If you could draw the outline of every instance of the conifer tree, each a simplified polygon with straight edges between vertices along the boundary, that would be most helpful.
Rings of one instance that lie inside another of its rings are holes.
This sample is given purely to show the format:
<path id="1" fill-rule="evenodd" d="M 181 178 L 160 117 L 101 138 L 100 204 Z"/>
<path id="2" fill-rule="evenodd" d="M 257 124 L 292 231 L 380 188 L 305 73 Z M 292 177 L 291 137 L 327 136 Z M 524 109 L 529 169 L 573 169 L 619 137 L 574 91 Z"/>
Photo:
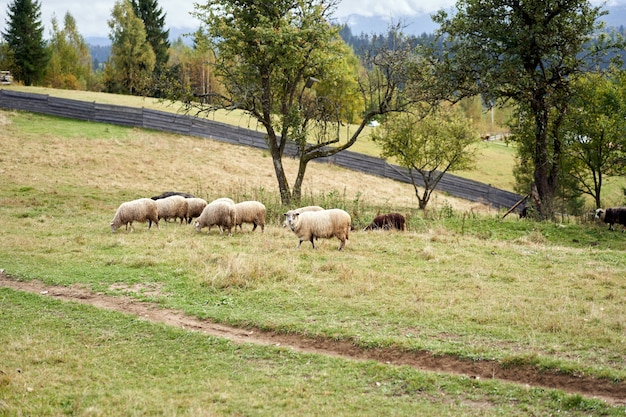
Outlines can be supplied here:
<path id="1" fill-rule="evenodd" d="M 146 33 L 146 39 L 150 44 L 155 55 L 155 70 L 158 71 L 164 68 L 167 64 L 169 57 L 169 51 L 170 43 L 168 39 L 169 35 L 169 29 L 164 31 L 165 21 L 165 15 L 159 6 L 157 0 L 131 0 L 131 4 L 136 15 L 143 21 Z"/>
<path id="2" fill-rule="evenodd" d="M 36 84 L 44 77 L 49 56 L 43 36 L 43 28 L 41 18 L 40 3 L 35 0 L 14 0 L 8 7 L 7 32 L 1 32 L 12 55 L 12 65 L 10 69 L 15 80 L 23 82 L 26 86 Z"/>

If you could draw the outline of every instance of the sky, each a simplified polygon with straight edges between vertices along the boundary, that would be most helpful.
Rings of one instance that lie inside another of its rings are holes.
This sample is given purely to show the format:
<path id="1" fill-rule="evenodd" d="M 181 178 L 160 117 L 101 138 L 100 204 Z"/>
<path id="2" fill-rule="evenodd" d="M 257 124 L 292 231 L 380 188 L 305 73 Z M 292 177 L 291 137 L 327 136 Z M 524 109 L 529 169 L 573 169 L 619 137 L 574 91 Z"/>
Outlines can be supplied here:
<path id="1" fill-rule="evenodd" d="M 107 23 L 116 0 L 39 0 L 41 5 L 42 21 L 45 28 L 44 38 L 50 37 L 51 20 L 54 15 L 62 26 L 64 16 L 69 11 L 76 21 L 79 31 L 84 38 L 95 37 L 107 38 L 110 32 Z M 426 18 L 435 11 L 442 9 L 452 10 L 456 0 L 341 0 L 338 5 L 335 16 L 340 23 L 346 22 L 350 25 L 349 15 L 377 16 L 390 21 L 401 18 L 408 19 L 417 17 Z M 198 27 L 199 21 L 190 16 L 194 3 L 202 3 L 202 0 L 193 1 L 185 0 L 158 0 L 159 6 L 163 9 L 166 19 L 166 28 L 175 28 L 192 30 Z M 0 31 L 4 31 L 6 26 L 8 4 L 14 0 L 0 0 Z M 607 0 L 611 4 L 626 4 L 626 0 Z M 601 4 L 602 0 L 592 0 L 592 4 Z"/>
<path id="2" fill-rule="evenodd" d="M 76 21 L 79 31 L 83 37 L 108 37 L 110 31 L 107 24 L 116 0 L 40 0 L 42 14 L 41 19 L 45 29 L 44 37 L 49 38 L 52 15 L 56 16 L 58 22 L 62 25 L 65 14 L 69 11 Z M 365 16 L 378 16 L 390 19 L 427 15 L 442 8 L 450 8 L 456 0 L 343 0 L 339 2 L 335 15 L 342 23 L 350 14 L 357 14 Z M 196 28 L 199 24 L 198 20 L 190 16 L 194 3 L 202 3 L 201 0 L 194 1 L 184 0 L 158 0 L 159 5 L 165 13 L 167 28 Z M 0 0 L 0 31 L 4 31 L 6 26 L 8 4 L 14 0 Z"/>

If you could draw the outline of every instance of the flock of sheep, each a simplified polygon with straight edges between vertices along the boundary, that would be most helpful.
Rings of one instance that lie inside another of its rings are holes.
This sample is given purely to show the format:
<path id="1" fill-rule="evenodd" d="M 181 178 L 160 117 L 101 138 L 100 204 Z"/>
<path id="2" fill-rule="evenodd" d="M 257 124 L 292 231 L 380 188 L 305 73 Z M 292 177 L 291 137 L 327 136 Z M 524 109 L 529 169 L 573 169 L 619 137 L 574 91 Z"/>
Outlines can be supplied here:
<path id="1" fill-rule="evenodd" d="M 195 219 L 194 227 L 199 231 L 206 226 L 210 232 L 212 226 L 219 226 L 221 233 L 225 229 L 232 236 L 232 229 L 238 227 L 242 228 L 243 223 L 253 223 L 253 231 L 259 226 L 264 230 L 265 225 L 266 209 L 264 205 L 257 201 L 247 201 L 236 203 L 230 198 L 219 198 L 209 203 L 205 200 L 185 193 L 167 192 L 150 198 L 142 198 L 122 203 L 118 208 L 110 225 L 112 232 L 125 225 L 126 230 L 134 231 L 133 222 L 147 222 L 149 230 L 154 222 L 158 229 L 160 220 L 171 221 L 176 221 L 180 220 L 180 224 L 189 224 Z"/>
<path id="2" fill-rule="evenodd" d="M 217 226 L 222 234 L 225 229 L 230 237 L 236 227 L 242 228 L 243 223 L 252 223 L 253 231 L 259 226 L 263 232 L 265 227 L 266 209 L 265 204 L 253 200 L 236 203 L 231 198 L 219 198 L 210 202 L 185 193 L 175 192 L 167 192 L 150 198 L 142 198 L 122 203 L 118 208 L 110 225 L 112 233 L 124 225 L 126 230 L 134 231 L 133 222 L 147 222 L 149 230 L 154 223 L 158 229 L 160 220 L 179 222 L 189 224 L 195 219 L 194 228 L 199 232 L 206 227 L 209 233 L 213 226 Z M 299 239 L 298 249 L 304 241 L 309 241 L 315 249 L 315 240 L 320 238 L 329 239 L 335 237 L 341 242 L 338 250 L 342 250 L 348 240 L 352 224 L 351 216 L 342 209 L 327 209 L 317 206 L 308 206 L 285 212 L 283 227 L 288 227 Z M 389 229 L 405 230 L 405 219 L 400 213 L 392 213 L 377 216 L 371 224 L 365 230 L 380 229 Z"/>
<path id="3" fill-rule="evenodd" d="M 142 198 L 122 203 L 118 208 L 110 225 L 112 233 L 122 226 L 134 232 L 133 222 L 147 222 L 149 230 L 153 223 L 159 228 L 159 220 L 172 221 L 189 224 L 195 219 L 194 226 L 199 233 L 205 227 L 210 231 L 213 226 L 217 226 L 222 234 L 225 229 L 230 237 L 238 225 L 241 231 L 243 223 L 253 224 L 253 231 L 260 226 L 262 233 L 265 227 L 266 209 L 265 204 L 253 200 L 236 203 L 231 198 L 219 198 L 210 202 L 185 193 L 175 192 L 167 192 L 150 198 Z M 299 238 L 298 249 L 304 241 L 310 241 L 315 250 L 315 239 L 323 239 L 337 238 L 340 242 L 338 250 L 342 250 L 345 246 L 352 228 L 351 216 L 342 209 L 327 209 L 317 206 L 309 206 L 287 211 L 284 215 L 283 227 L 288 227 Z M 405 218 L 400 213 L 378 214 L 364 230 L 383 229 L 405 231 Z M 626 225 L 626 207 L 597 209 L 595 217 L 609 224 L 610 229 L 614 230 L 614 224 Z"/>

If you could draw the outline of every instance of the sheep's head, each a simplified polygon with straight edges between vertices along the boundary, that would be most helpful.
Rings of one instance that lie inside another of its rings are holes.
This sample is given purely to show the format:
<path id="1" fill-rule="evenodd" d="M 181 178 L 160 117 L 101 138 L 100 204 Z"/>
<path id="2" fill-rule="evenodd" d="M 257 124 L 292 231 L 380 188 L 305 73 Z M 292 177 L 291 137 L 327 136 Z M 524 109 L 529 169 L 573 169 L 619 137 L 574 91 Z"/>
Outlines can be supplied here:
<path id="1" fill-rule="evenodd" d="M 603 220 L 605 216 L 605 210 L 603 209 L 597 209 L 595 213 L 595 218 Z"/>
<path id="2" fill-rule="evenodd" d="M 284 225 L 287 225 L 293 232 L 294 228 L 294 223 L 298 217 L 300 213 L 293 211 L 289 211 L 286 213 L 284 213 L 285 219 Z"/>

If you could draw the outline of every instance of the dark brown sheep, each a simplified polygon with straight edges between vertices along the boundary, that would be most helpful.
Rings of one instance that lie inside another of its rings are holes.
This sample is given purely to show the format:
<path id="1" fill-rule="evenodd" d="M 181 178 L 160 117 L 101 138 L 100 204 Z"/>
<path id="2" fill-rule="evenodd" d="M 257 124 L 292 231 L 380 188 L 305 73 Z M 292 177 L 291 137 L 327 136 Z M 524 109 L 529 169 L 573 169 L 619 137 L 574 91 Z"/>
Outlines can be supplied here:
<path id="1" fill-rule="evenodd" d="M 375 229 L 390 230 L 395 229 L 401 231 L 405 231 L 405 218 L 402 214 L 398 213 L 390 213 L 386 214 L 378 214 L 368 226 L 366 226 L 364 230 L 377 230 Z"/>
<path id="2" fill-rule="evenodd" d="M 624 226 L 623 233 L 626 228 L 626 207 L 614 207 L 616 208 L 597 209 L 595 216 L 598 220 L 599 219 L 608 224 L 610 230 L 614 230 L 614 224 L 620 224 Z"/>

